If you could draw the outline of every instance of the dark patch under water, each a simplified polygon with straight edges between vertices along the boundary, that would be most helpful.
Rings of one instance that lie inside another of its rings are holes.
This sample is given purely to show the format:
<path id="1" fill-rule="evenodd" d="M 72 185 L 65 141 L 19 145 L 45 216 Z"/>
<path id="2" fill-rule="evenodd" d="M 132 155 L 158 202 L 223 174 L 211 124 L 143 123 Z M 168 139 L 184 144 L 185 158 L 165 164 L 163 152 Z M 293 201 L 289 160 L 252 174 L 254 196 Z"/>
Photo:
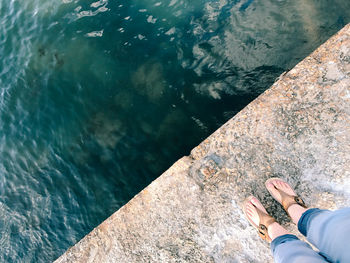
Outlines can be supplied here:
<path id="1" fill-rule="evenodd" d="M 0 256 L 0 262 L 48 262 L 56 258 L 129 200 L 183 155 L 188 155 L 191 149 L 270 86 L 280 74 L 297 63 L 343 26 L 350 21 L 350 2 L 346 0 L 319 1 L 285 0 L 244 1 L 234 0 L 189 1 L 177 0 L 101 0 L 96 2 L 85 0 L 62 0 L 58 1 L 32 0 L 24 1 L 8 0 L 0 2 Z"/>

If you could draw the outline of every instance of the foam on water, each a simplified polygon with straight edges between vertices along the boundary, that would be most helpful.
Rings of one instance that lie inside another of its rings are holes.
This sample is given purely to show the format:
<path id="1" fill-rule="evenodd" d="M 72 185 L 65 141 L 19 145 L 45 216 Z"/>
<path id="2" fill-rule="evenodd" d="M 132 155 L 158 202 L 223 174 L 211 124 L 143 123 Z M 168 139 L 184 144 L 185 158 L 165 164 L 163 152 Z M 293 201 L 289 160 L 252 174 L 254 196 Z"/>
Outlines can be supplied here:
<path id="1" fill-rule="evenodd" d="M 178 0 L 92 1 L 66 0 L 58 1 L 36 0 L 20 1 L 0 1 L 0 249 L 0 262 L 43 262 L 52 261 L 125 203 L 166 169 L 273 83 L 274 79 L 281 73 L 295 64 L 350 20 L 350 5 L 348 1 L 242 1 L 236 0 L 190 1 Z M 344 191 L 343 186 L 335 186 L 335 190 Z"/>

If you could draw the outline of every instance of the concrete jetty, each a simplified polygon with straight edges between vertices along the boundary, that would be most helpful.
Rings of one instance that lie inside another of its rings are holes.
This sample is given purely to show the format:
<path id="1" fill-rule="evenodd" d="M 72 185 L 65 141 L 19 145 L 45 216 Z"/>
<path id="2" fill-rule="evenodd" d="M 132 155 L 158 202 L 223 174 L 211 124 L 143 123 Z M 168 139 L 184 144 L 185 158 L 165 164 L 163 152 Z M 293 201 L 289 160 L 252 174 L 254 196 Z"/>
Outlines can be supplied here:
<path id="1" fill-rule="evenodd" d="M 297 233 L 296 227 L 292 225 L 284 211 L 268 194 L 264 186 L 264 181 L 270 177 L 280 176 L 292 184 L 308 206 L 335 209 L 350 205 L 350 24 L 349 24 L 291 70 L 280 77 L 273 86 L 256 99 L 193 150 L 190 155 L 179 160 L 162 175 L 60 257 L 55 263 L 83 262 L 273 262 L 268 244 L 259 238 L 256 232 L 245 219 L 241 209 L 243 199 L 252 194 L 257 196 L 277 220 L 291 231 Z"/>

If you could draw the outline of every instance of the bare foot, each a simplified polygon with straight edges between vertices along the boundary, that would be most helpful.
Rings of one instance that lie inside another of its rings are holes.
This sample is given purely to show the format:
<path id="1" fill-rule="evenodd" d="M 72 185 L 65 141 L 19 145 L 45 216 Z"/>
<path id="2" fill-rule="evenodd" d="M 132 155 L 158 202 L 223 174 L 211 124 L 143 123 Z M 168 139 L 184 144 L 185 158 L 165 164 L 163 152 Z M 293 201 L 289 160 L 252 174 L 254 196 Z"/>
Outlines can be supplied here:
<path id="1" fill-rule="evenodd" d="M 259 226 L 261 218 L 261 211 L 263 213 L 262 214 L 268 216 L 268 214 L 266 210 L 262 205 L 258 199 L 254 197 L 251 197 L 247 200 L 249 200 L 245 205 L 245 209 L 246 215 L 249 221 L 252 222 L 254 227 Z M 271 222 L 273 223 L 267 224 L 268 235 L 271 240 L 271 241 L 278 237 L 279 236 L 284 235 L 289 233 L 288 231 L 276 222 Z M 260 216 L 259 214 L 258 210 L 256 209 L 260 210 Z"/>
<path id="2" fill-rule="evenodd" d="M 296 194 L 289 184 L 285 182 L 278 178 L 272 178 L 266 182 L 266 186 L 269 191 L 274 198 L 281 204 L 282 204 L 282 198 L 280 192 L 275 188 L 277 188 L 282 191 L 289 195 L 294 196 L 296 196 Z M 293 204 L 289 206 L 288 211 L 287 211 L 295 224 L 298 224 L 298 222 L 301 216 L 307 209 L 303 207 L 298 204 Z"/>
<path id="3" fill-rule="evenodd" d="M 260 218 L 258 213 L 256 209 L 257 208 L 263 212 L 263 213 L 268 214 L 266 210 L 262 205 L 258 199 L 254 197 L 253 196 L 250 200 L 250 202 L 248 202 L 246 208 L 247 214 L 254 223 L 254 224 L 258 226 L 260 223 Z"/>

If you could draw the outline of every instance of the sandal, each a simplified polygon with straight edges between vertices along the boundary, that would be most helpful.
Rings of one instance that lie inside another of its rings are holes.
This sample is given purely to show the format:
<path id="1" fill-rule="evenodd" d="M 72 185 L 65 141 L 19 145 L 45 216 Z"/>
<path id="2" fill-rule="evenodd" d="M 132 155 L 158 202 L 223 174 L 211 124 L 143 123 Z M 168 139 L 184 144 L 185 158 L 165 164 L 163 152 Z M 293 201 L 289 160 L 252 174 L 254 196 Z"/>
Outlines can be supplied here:
<path id="1" fill-rule="evenodd" d="M 275 177 L 267 180 L 265 183 L 266 188 L 276 201 L 280 203 L 289 216 L 288 209 L 291 205 L 296 204 L 297 204 L 305 208 L 307 208 L 307 207 L 302 199 L 298 196 L 295 193 L 291 186 L 286 182 L 280 178 Z M 278 188 L 279 187 L 274 184 L 270 182 L 273 181 L 279 181 L 285 183 L 290 187 L 294 194 L 294 195 L 287 194 L 287 193 Z M 280 200 L 271 192 L 268 186 L 268 184 L 272 184 L 275 189 L 279 192 L 280 196 Z"/>
<path id="2" fill-rule="evenodd" d="M 245 199 L 243 206 L 243 211 L 247 219 L 253 227 L 257 229 L 259 235 L 262 239 L 267 241 L 270 242 L 272 241 L 268 234 L 268 226 L 275 222 L 276 222 L 274 218 L 267 214 L 266 209 L 262 210 L 259 208 L 255 206 L 253 202 L 251 202 L 251 201 L 254 197 L 261 206 L 262 206 L 258 199 L 253 196 L 251 196 Z M 256 211 L 259 217 L 259 225 L 255 224 L 251 218 L 250 217 L 247 211 L 247 207 L 250 202 L 255 208 L 255 212 Z"/>

